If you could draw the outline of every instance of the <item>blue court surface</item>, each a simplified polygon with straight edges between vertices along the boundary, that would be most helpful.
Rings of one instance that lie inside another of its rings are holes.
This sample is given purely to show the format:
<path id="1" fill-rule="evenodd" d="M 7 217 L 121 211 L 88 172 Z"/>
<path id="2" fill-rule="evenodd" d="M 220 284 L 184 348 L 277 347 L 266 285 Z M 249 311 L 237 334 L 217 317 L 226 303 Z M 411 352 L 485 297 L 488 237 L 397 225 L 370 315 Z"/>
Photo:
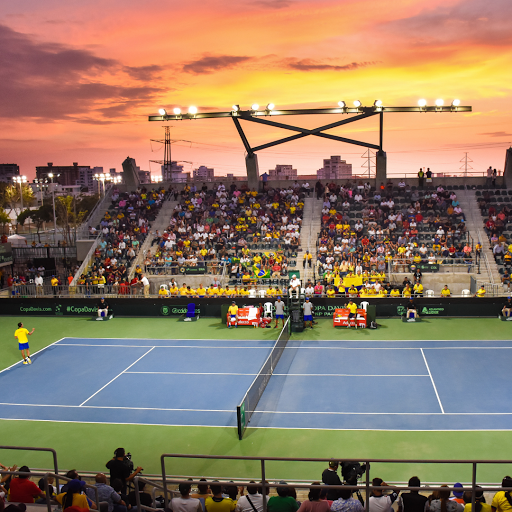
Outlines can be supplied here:
<path id="1" fill-rule="evenodd" d="M 512 403 L 508 398 L 512 371 L 512 341 L 300 341 L 290 340 L 250 422 L 250 427 L 269 428 L 401 430 L 512 430 Z M 197 426 L 236 426 L 236 407 L 251 384 L 271 350 L 274 341 L 110 339 L 63 338 L 34 355 L 32 365 L 17 364 L 0 373 L 0 387 L 4 392 L 0 408 L 0 419 Z"/>

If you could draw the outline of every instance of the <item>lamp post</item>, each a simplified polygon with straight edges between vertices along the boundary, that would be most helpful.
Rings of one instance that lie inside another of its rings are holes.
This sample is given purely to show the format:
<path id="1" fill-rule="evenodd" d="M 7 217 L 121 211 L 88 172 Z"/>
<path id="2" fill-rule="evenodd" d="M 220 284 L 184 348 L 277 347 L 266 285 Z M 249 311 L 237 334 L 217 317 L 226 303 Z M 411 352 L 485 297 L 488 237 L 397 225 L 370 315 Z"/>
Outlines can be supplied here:
<path id="1" fill-rule="evenodd" d="M 23 183 L 27 183 L 27 177 L 23 175 L 24 176 L 13 176 L 12 179 L 14 183 L 18 183 L 20 186 L 20 204 L 21 202 L 20 210 L 20 214 L 23 210 L 23 187 L 22 189 Z M 16 219 L 16 233 L 18 233 L 18 222 Z"/>
<path id="2" fill-rule="evenodd" d="M 23 192 L 22 185 L 27 182 L 27 177 L 23 175 L 24 176 L 15 176 L 12 178 L 14 183 L 18 183 L 20 186 L 20 194 L 21 208 L 21 212 L 23 209 Z"/>
<path id="3" fill-rule="evenodd" d="M 48 182 L 48 180 L 46 179 L 39 179 L 35 178 L 34 181 L 41 195 L 41 206 L 44 206 L 44 190 L 45 186 Z M 47 189 L 47 184 L 46 187 Z"/>
<path id="4" fill-rule="evenodd" d="M 57 245 L 56 236 L 56 222 L 55 201 L 55 190 L 53 180 L 54 176 L 57 177 L 60 175 L 56 175 L 56 176 L 52 173 L 48 173 L 48 177 L 50 178 L 52 185 L 51 190 L 52 188 L 52 196 L 53 210 L 54 230 L 54 245 Z"/>

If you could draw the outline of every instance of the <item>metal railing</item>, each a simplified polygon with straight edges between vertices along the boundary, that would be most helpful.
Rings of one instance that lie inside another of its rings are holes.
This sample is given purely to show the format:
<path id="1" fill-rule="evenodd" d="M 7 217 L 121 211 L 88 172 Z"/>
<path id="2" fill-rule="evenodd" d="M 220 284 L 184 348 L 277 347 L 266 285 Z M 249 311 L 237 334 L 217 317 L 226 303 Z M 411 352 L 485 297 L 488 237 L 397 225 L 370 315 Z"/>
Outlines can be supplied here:
<path id="1" fill-rule="evenodd" d="M 100 231 L 83 261 L 80 267 L 77 271 L 70 285 L 76 285 L 78 279 L 84 274 L 91 263 L 93 259 L 95 251 L 100 241 L 101 235 Z"/>
<path id="2" fill-rule="evenodd" d="M 291 487 L 306 489 L 325 489 L 326 485 L 311 485 L 303 483 L 284 484 L 268 482 L 266 471 L 268 462 L 287 462 L 294 463 L 299 462 L 324 463 L 324 467 L 334 460 L 343 462 L 343 458 L 295 458 L 273 457 L 239 456 L 205 455 L 162 454 L 160 458 L 164 491 L 165 507 L 168 508 L 169 494 L 168 485 L 184 483 L 195 485 L 206 484 L 198 478 L 189 479 L 182 476 L 168 476 L 166 468 L 166 459 L 174 458 L 242 461 L 246 463 L 250 461 L 260 462 L 260 476 L 244 480 L 238 479 L 219 481 L 215 480 L 215 485 L 232 485 L 236 482 L 240 485 L 247 485 L 250 480 L 258 480 L 258 484 L 262 489 L 261 493 L 266 496 L 270 488 Z M 511 464 L 512 460 L 455 460 L 435 459 L 431 460 L 413 459 L 355 459 L 363 461 L 367 465 L 364 474 L 364 483 L 360 485 L 327 486 L 331 489 L 350 489 L 365 492 L 366 510 L 369 510 L 369 501 L 371 490 L 395 490 L 399 491 L 412 490 L 428 492 L 445 490 L 455 492 L 461 488 L 447 487 L 375 486 L 371 485 L 370 471 L 375 467 L 371 465 L 383 463 L 388 464 L 466 464 L 471 465 L 471 486 L 464 489 L 472 491 L 472 510 L 475 510 L 475 493 L 477 482 L 477 466 L 484 464 Z M 505 488 L 497 486 L 488 486 L 483 490 L 490 491 L 509 491 L 511 488 Z M 266 512 L 267 508 L 266 500 L 263 499 L 263 511 Z M 280 480 L 285 477 L 281 474 L 276 479 L 274 474 L 271 479 Z"/>
<path id="3" fill-rule="evenodd" d="M 48 512 L 52 512 L 52 506 L 61 505 L 59 502 L 51 498 L 52 494 L 50 491 L 50 485 L 48 481 L 50 477 L 54 478 L 56 483 L 57 491 L 59 490 L 59 479 L 69 483 L 72 479 L 56 473 L 44 472 L 35 472 L 31 471 L 28 475 L 36 477 L 42 477 L 44 484 L 44 493 L 46 498 L 45 500 Z M 98 489 L 95 485 L 86 484 L 85 485 L 86 489 L 93 489 L 96 500 L 95 502 L 97 506 L 98 512 L 100 509 L 100 505 Z M 22 476 L 26 477 L 27 473 L 25 472 L 0 470 L 0 475 L 8 475 L 16 477 Z M 10 448 L 17 449 L 16 447 L 12 447 Z"/>
<path id="4" fill-rule="evenodd" d="M 76 246 L 51 246 L 47 247 L 13 247 L 12 250 L 13 256 L 16 261 L 44 258 L 63 258 L 67 257 L 72 258 L 76 258 L 77 254 Z"/>
<path id="5" fill-rule="evenodd" d="M 166 491 L 164 486 L 153 481 L 142 477 L 136 476 L 133 480 L 134 485 L 136 502 L 137 510 L 139 512 L 143 510 L 150 512 L 155 512 L 157 509 L 155 505 L 155 490 L 157 489 L 161 491 L 165 494 Z M 151 485 L 153 487 L 152 491 L 153 507 L 149 507 L 141 504 L 139 485 L 139 481 L 140 482 Z M 172 493 L 172 491 L 167 491 Z M 159 509 L 160 511 L 163 509 Z"/>
<path id="6" fill-rule="evenodd" d="M 478 268 L 478 263 L 475 258 L 470 257 L 468 258 L 456 258 L 436 256 L 436 260 L 432 265 L 439 265 L 439 272 L 462 273 L 474 273 Z M 388 261 L 387 269 L 390 275 L 394 273 L 410 273 L 409 267 L 411 265 L 422 266 L 420 265 L 430 264 L 425 260 L 419 263 L 415 263 L 410 258 L 409 260 L 393 258 Z"/>

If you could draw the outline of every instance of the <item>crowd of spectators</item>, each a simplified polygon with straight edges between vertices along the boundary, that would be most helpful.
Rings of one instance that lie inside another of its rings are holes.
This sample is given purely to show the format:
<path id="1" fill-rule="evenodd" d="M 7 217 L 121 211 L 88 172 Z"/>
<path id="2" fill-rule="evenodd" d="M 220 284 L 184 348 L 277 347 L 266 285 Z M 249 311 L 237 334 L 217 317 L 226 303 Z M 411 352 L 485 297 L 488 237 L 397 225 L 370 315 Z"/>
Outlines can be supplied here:
<path id="1" fill-rule="evenodd" d="M 101 239 L 94 253 L 93 259 L 89 270 L 79 278 L 77 284 L 83 291 L 87 295 L 104 291 L 109 293 L 128 294 L 136 290 L 143 290 L 145 286 L 142 282 L 143 274 L 140 268 L 135 274 L 135 278 L 128 281 L 131 266 L 149 232 L 151 222 L 155 219 L 166 197 L 166 192 L 163 188 L 151 190 L 140 188 L 129 193 L 120 193 L 115 189 L 112 198 L 112 204 L 97 227 L 90 226 L 89 230 L 94 235 L 100 234 Z"/>
<path id="2" fill-rule="evenodd" d="M 286 276 L 290 258 L 297 254 L 300 243 L 300 233 L 305 193 L 297 183 L 287 188 L 267 188 L 262 192 L 251 190 L 244 184 L 239 189 L 234 182 L 228 189 L 222 183 L 213 190 L 208 190 L 206 183 L 200 190 L 187 186 L 179 193 L 180 199 L 171 217 L 168 228 L 162 233 L 154 233 L 153 248 L 146 256 L 144 263 L 147 271 L 152 274 L 177 274 L 185 267 L 205 266 L 212 275 L 220 274 L 225 266 L 231 278 L 246 279 L 255 276 Z"/>
<path id="3" fill-rule="evenodd" d="M 363 294 L 386 296 L 392 291 L 386 281 L 386 272 L 391 262 L 394 272 L 411 272 L 415 265 L 458 262 L 470 265 L 474 250 L 466 236 L 465 218 L 455 192 L 446 190 L 441 186 L 424 190 L 409 186 L 402 179 L 396 187 L 391 181 L 375 190 L 367 183 L 339 185 L 330 184 L 325 187 L 319 182 L 317 186 L 317 196 L 323 197 L 322 222 L 318 241 L 315 266 L 318 277 L 326 291 L 332 289 L 336 295 L 346 293 L 347 286 L 343 286 L 344 281 L 351 282 L 355 276 L 362 281 Z M 306 253 L 303 263 L 304 267 L 313 265 L 313 258 Z M 419 279 L 415 275 L 415 282 L 411 284 L 411 290 Z"/>
<path id="4" fill-rule="evenodd" d="M 374 477 L 371 482 L 373 489 L 368 499 L 350 487 L 357 484 L 357 478 L 353 480 L 338 477 L 338 463 L 333 461 L 322 474 L 322 483 L 314 481 L 307 494 L 281 480 L 273 492 L 268 486 L 264 493 L 262 484 L 252 480 L 247 486 L 234 483 L 222 484 L 214 480 L 209 482 L 202 478 L 196 489 L 189 483 L 180 483 L 176 492 L 172 491 L 168 510 L 175 512 L 263 512 L 265 503 L 267 512 L 364 512 L 368 506 L 367 512 L 387 512 L 394 510 L 401 512 L 472 512 L 472 500 L 475 505 L 475 512 L 509 512 L 511 507 L 512 478 L 508 476 L 503 478 L 501 486 L 504 490 L 493 493 L 490 504 L 486 503 L 484 489 L 477 485 L 474 492 L 458 482 L 452 485 L 440 485 L 441 490 L 429 491 L 428 485 L 421 488 L 420 478 L 412 476 L 407 483 L 410 490 L 404 491 L 387 483 L 382 478 Z M 106 465 L 110 473 L 109 478 L 103 473 L 97 473 L 92 484 L 86 485 L 74 468 L 66 473 L 67 480 L 59 488 L 55 487 L 53 478 L 48 479 L 49 497 L 53 503 L 59 503 L 64 511 L 100 510 L 104 512 L 118 512 L 137 511 L 137 499 L 132 480 L 143 471 L 141 467 L 134 468 L 121 447 Z M 32 482 L 30 468 L 22 465 L 19 476 L 3 475 L 0 485 L 0 511 L 23 512 L 28 504 L 37 503 L 46 504 L 47 496 L 44 477 L 38 483 Z M 141 505 L 154 508 L 163 508 L 163 503 L 145 491 L 143 482 L 139 481 L 138 493 Z M 9 469 L 2 465 L 6 471 L 17 471 L 16 465 Z"/>
<path id="5" fill-rule="evenodd" d="M 510 292 L 510 276 L 512 265 L 512 244 L 508 242 L 510 238 L 506 230 L 512 211 L 508 205 L 509 199 L 505 190 L 501 195 L 499 190 L 494 191 L 484 190 L 478 202 L 482 214 L 487 217 L 484 224 L 484 229 L 488 236 L 491 248 L 501 276 L 501 280 L 504 286 Z"/>

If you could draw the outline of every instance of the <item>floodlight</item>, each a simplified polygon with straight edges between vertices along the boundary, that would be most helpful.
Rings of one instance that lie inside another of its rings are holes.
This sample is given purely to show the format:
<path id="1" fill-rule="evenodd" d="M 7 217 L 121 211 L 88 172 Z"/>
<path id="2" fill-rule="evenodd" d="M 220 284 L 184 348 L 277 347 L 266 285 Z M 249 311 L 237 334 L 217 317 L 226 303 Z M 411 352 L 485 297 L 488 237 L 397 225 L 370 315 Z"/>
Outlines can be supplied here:
<path id="1" fill-rule="evenodd" d="M 269 111 L 274 110 L 275 106 L 276 105 L 272 103 L 268 103 L 266 109 L 267 110 Z"/>
<path id="2" fill-rule="evenodd" d="M 453 100 L 451 105 L 457 107 L 460 105 L 460 101 L 459 99 L 455 99 Z"/>
<path id="3" fill-rule="evenodd" d="M 339 100 L 338 105 L 341 108 L 345 108 L 346 106 L 346 105 L 345 101 L 340 101 Z"/>
<path id="4" fill-rule="evenodd" d="M 259 108 L 259 104 L 255 103 L 254 102 L 251 106 L 251 108 L 253 111 L 257 111 Z"/>
<path id="5" fill-rule="evenodd" d="M 427 100 L 425 99 L 422 99 L 418 100 L 418 105 L 421 107 L 425 107 L 427 104 Z"/>
<path id="6" fill-rule="evenodd" d="M 193 106 L 190 106 L 188 110 L 188 113 L 193 115 L 197 114 L 198 111 L 197 107 Z"/>
<path id="7" fill-rule="evenodd" d="M 383 103 L 381 100 L 375 100 L 374 102 L 374 106 L 377 107 L 382 107 Z"/>
<path id="8" fill-rule="evenodd" d="M 436 99 L 435 104 L 438 107 L 442 107 L 444 104 L 444 100 L 442 99 Z"/>
<path id="9" fill-rule="evenodd" d="M 232 112 L 236 112 L 240 111 L 240 106 L 238 105 L 233 105 L 232 108 Z"/>
<path id="10" fill-rule="evenodd" d="M 353 103 L 356 108 L 359 108 L 362 104 L 360 100 L 355 100 Z"/>
<path id="11" fill-rule="evenodd" d="M 176 115 L 180 115 L 181 113 L 181 109 L 177 107 L 173 109 L 173 113 Z"/>
<path id="12" fill-rule="evenodd" d="M 166 116 L 167 114 L 167 113 L 166 109 L 162 108 L 161 107 L 158 111 L 161 116 Z"/>

